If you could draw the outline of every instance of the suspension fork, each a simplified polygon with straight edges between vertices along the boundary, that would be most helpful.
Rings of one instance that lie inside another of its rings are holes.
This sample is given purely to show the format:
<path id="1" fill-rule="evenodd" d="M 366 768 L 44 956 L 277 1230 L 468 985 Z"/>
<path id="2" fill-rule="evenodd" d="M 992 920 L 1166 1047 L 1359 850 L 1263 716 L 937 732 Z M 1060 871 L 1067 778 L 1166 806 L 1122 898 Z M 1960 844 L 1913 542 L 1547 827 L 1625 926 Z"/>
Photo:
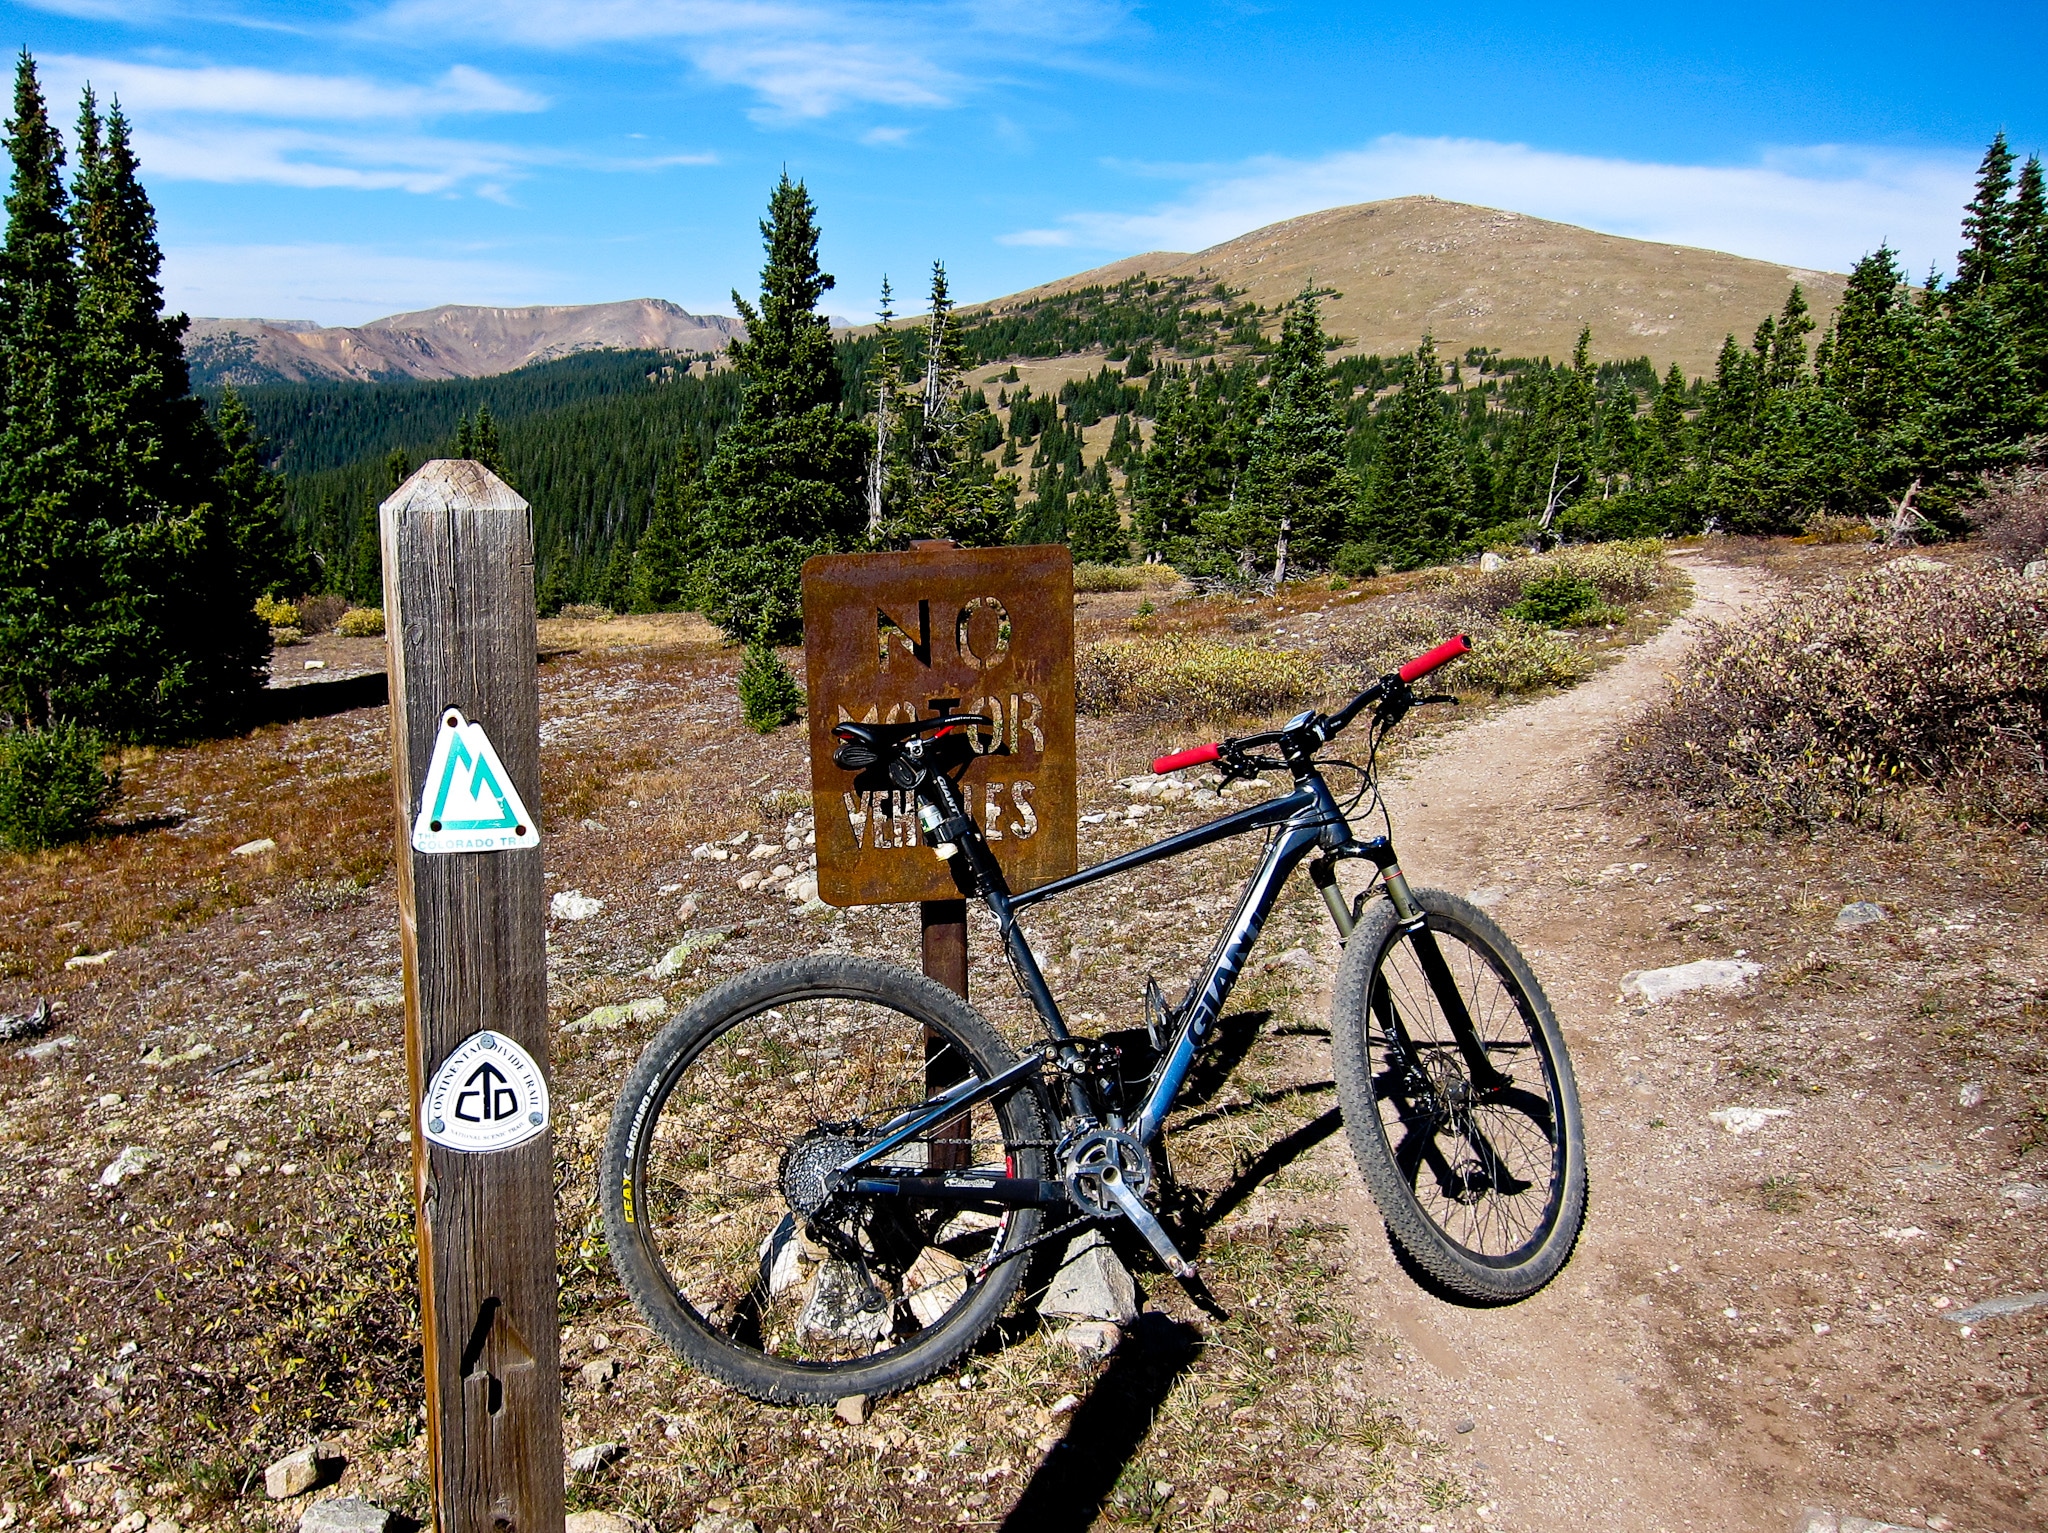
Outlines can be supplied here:
<path id="1" fill-rule="evenodd" d="M 1463 1057 L 1474 1089 L 1481 1092 L 1501 1091 L 1513 1082 L 1492 1064 L 1424 912 L 1415 899 L 1388 838 L 1380 837 L 1341 848 L 1311 864 L 1311 875 L 1341 935 L 1347 942 L 1356 924 L 1356 912 L 1345 901 L 1336 879 L 1336 863 L 1347 858 L 1363 858 L 1376 863 L 1402 933 L 1407 937 Z"/>

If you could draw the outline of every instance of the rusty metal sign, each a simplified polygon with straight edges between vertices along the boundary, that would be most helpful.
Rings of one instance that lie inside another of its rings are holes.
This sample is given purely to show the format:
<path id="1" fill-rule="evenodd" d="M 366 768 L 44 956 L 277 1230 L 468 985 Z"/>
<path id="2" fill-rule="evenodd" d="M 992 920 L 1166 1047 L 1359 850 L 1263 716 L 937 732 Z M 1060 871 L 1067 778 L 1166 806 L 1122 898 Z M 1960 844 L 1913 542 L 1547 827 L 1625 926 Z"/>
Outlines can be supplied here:
<path id="1" fill-rule="evenodd" d="M 910 795 L 855 786 L 855 775 L 834 765 L 832 727 L 843 720 L 891 722 L 949 712 L 986 715 L 992 723 L 970 731 L 976 754 L 961 778 L 963 793 L 1014 890 L 1021 891 L 1075 870 L 1077 826 L 1072 560 L 1064 545 L 973 549 L 927 544 L 905 553 L 819 556 L 806 562 L 802 576 L 811 760 L 820 897 L 838 906 L 959 898 L 949 867 L 923 843 Z"/>

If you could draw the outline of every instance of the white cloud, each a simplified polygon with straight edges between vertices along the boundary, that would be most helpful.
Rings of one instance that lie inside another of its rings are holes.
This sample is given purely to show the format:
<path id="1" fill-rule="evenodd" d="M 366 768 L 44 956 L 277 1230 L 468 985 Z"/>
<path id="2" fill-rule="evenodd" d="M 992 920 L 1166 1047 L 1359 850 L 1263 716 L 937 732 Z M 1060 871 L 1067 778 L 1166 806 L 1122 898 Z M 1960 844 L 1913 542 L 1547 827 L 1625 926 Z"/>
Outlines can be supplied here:
<path id="1" fill-rule="evenodd" d="M 286 73 L 249 67 L 177 67 L 58 54 L 43 63 L 53 97 L 75 96 L 77 87 L 90 81 L 103 102 L 116 95 L 129 112 L 174 112 L 300 120 L 409 120 L 483 113 L 522 113 L 543 110 L 547 101 L 468 65 L 457 65 L 429 85 L 391 85 L 359 77 Z"/>
<path id="2" fill-rule="evenodd" d="M 150 173 L 174 179 L 230 184 L 258 183 L 293 187 L 398 190 L 421 194 L 451 191 L 471 182 L 498 185 L 523 171 L 532 156 L 504 146 L 426 136 L 317 134 L 299 129 L 177 123 L 136 132 L 137 153 Z"/>
<path id="3" fill-rule="evenodd" d="M 1065 246 L 1128 253 L 1160 248 L 1195 251 L 1274 222 L 1334 206 L 1420 193 L 1496 207 L 1653 241 L 1718 249 L 1804 268 L 1842 270 L 1887 238 L 1912 270 L 1953 261 L 1961 206 L 1968 196 L 1976 155 L 1908 154 L 1834 146 L 1771 151 L 1752 166 L 1684 166 L 1559 153 L 1517 144 L 1388 135 L 1360 148 L 1308 160 L 1263 156 L 1232 166 L 1169 172 L 1193 183 L 1186 195 L 1144 213 L 1070 213 L 1051 228 L 1027 229 L 1001 237 L 1006 244 Z"/>
<path id="4" fill-rule="evenodd" d="M 330 325 L 358 324 L 393 313 L 453 302 L 514 306 L 537 301 L 534 295 L 558 284 L 554 275 L 486 258 L 393 253 L 369 247 L 308 243 L 269 245 L 192 245 L 166 251 L 165 278 L 168 307 L 197 315 L 313 320 Z"/>
<path id="5" fill-rule="evenodd" d="M 370 25 L 380 32 L 414 41 L 423 34 L 473 36 L 561 50 L 625 43 L 666 41 L 707 80 L 752 91 L 761 101 L 753 116 L 764 121 L 814 120 L 859 106 L 946 108 L 960 103 L 982 79 L 1015 69 L 1018 40 L 1033 41 L 1038 65 L 1060 65 L 1063 53 L 1100 40 L 1124 24 L 1128 8 L 1118 0 L 951 0 L 922 4 L 899 0 L 397 0 Z"/>

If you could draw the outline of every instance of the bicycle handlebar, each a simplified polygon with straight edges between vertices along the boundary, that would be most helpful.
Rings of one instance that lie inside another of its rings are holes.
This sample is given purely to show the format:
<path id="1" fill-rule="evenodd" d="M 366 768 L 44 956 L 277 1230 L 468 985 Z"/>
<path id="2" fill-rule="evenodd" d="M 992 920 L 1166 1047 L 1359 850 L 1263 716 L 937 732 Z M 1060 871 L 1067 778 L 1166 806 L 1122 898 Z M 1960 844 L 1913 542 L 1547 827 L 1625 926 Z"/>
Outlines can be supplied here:
<path id="1" fill-rule="evenodd" d="M 1219 744 L 1209 743 L 1156 758 L 1152 764 L 1152 773 L 1160 775 L 1184 768 L 1217 760 L 1222 752 Z"/>
<path id="2" fill-rule="evenodd" d="M 1403 665 L 1397 673 L 1403 682 L 1410 683 L 1469 651 L 1470 643 L 1462 633 L 1457 635 Z"/>
<path id="3" fill-rule="evenodd" d="M 1375 682 L 1334 715 L 1313 722 L 1311 726 L 1322 741 L 1327 741 L 1340 732 L 1363 707 L 1385 695 L 1390 681 L 1406 686 L 1466 653 L 1471 647 L 1465 635 L 1458 634 L 1402 665 L 1394 675 Z M 1152 773 L 1159 775 L 1218 760 L 1228 748 L 1271 743 L 1282 738 L 1281 732 L 1197 746 L 1156 758 L 1152 764 Z"/>

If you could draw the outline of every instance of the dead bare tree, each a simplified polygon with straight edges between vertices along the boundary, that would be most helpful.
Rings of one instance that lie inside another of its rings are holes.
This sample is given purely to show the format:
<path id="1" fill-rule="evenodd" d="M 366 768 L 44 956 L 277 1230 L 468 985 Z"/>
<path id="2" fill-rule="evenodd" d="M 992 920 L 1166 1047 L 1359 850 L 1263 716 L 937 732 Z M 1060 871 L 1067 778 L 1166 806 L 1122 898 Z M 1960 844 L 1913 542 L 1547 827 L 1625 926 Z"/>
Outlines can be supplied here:
<path id="1" fill-rule="evenodd" d="M 1916 541 L 1915 534 L 1920 528 L 1932 525 L 1926 517 L 1913 506 L 1913 500 L 1922 487 L 1922 479 L 1917 475 L 1896 502 L 1886 499 L 1892 513 L 1888 519 L 1874 516 L 1867 519 L 1888 546 L 1895 548 L 1913 546 Z"/>

